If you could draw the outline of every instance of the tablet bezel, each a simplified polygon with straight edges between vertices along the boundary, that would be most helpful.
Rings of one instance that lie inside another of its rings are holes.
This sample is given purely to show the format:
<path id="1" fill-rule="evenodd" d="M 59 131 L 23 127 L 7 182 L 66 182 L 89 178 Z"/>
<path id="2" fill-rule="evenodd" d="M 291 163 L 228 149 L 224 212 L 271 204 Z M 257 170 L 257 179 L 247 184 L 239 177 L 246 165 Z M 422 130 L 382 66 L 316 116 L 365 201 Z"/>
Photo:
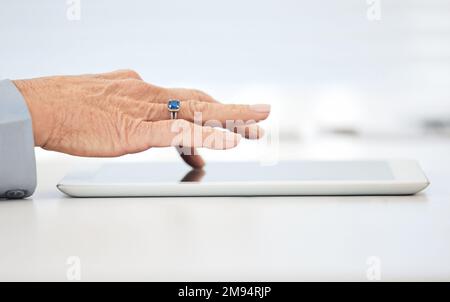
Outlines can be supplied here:
<path id="1" fill-rule="evenodd" d="M 157 196 L 228 196 L 293 195 L 401 195 L 414 194 L 426 188 L 430 184 L 416 161 L 406 160 L 385 160 L 389 165 L 395 180 L 362 181 L 346 180 L 324 181 L 281 181 L 223 182 L 190 182 L 178 183 L 172 182 L 150 183 L 111 183 L 105 184 L 89 183 L 86 176 L 98 170 L 101 166 L 92 166 L 66 175 L 57 186 L 60 191 L 70 196 L 77 197 L 115 197 L 138 196 L 146 197 Z"/>

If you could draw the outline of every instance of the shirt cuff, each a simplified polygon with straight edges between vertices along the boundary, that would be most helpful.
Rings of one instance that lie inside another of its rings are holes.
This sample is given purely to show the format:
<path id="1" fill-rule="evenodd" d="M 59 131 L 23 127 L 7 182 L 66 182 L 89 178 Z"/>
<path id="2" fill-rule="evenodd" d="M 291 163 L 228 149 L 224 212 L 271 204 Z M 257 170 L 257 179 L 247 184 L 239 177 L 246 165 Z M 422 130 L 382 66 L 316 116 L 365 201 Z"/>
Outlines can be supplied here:
<path id="1" fill-rule="evenodd" d="M 23 198 L 31 196 L 34 192 L 36 187 L 36 166 L 34 150 L 34 142 L 31 117 L 26 103 L 22 95 L 12 81 L 3 79 L 0 83 L 0 198 Z"/>

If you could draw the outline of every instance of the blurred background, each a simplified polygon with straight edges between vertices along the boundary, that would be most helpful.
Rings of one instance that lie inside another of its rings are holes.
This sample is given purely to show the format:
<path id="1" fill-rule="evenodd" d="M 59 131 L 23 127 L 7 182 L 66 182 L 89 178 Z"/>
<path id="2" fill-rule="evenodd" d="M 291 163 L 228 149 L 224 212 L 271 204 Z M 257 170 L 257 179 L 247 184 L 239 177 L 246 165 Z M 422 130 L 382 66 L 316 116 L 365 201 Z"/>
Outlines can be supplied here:
<path id="1" fill-rule="evenodd" d="M 61 74 L 95 73 L 127 68 L 137 70 L 146 81 L 163 86 L 198 88 L 227 103 L 272 103 L 273 115 L 266 125 L 279 140 L 280 145 L 319 141 L 322 137 L 341 136 L 352 139 L 369 138 L 396 140 L 435 137 L 450 139 L 450 0 L 321 0 L 311 1 L 289 0 L 229 0 L 225 1 L 189 0 L 118 1 L 106 0 L 2 0 L 0 12 L 0 78 L 25 78 Z M 242 148 L 239 155 L 251 157 L 255 148 Z M 330 152 L 327 148 L 322 152 L 312 151 L 315 155 Z M 43 155 L 38 150 L 38 156 L 55 156 L 48 152 Z"/>

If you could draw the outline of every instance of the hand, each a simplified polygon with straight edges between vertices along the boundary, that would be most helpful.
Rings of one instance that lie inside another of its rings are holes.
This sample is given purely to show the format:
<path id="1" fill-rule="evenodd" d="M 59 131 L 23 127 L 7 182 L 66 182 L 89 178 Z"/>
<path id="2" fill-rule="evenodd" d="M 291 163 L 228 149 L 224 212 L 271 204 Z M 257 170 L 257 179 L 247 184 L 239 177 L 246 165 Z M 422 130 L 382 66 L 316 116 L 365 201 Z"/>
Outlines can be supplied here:
<path id="1" fill-rule="evenodd" d="M 267 118 L 271 107 L 267 105 L 226 105 L 218 102 L 208 95 L 198 90 L 161 88 L 144 82 L 136 72 L 129 70 L 123 70 L 104 74 L 75 76 L 61 76 L 13 81 L 27 102 L 32 118 L 35 144 L 45 149 L 81 156 L 94 157 L 110 157 L 143 151 L 153 147 L 164 147 L 173 146 L 177 147 L 184 160 L 195 168 L 201 168 L 205 163 L 196 152 L 194 147 L 204 147 L 214 149 L 227 149 L 235 147 L 239 142 L 241 136 L 254 139 L 261 137 L 262 131 L 256 123 Z M 171 120 L 166 104 L 169 99 L 181 99 L 181 106 L 177 120 Z M 225 125 L 230 120 L 250 121 L 245 125 Z M 201 112 L 202 120 L 199 124 L 193 123 L 197 112 Z M 230 131 L 218 129 L 216 126 L 228 127 Z M 214 127 L 210 127 L 209 120 L 216 120 Z"/>

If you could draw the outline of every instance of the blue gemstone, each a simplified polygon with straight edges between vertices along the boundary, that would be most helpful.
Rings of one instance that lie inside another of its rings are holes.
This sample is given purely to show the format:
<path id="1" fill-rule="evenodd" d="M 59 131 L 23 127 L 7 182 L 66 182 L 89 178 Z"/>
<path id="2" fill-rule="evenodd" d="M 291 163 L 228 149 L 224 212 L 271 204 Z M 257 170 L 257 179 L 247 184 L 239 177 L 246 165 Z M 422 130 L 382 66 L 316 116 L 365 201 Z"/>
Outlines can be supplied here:
<path id="1" fill-rule="evenodd" d="M 169 100 L 168 105 L 168 109 L 171 110 L 179 110 L 180 108 L 180 101 L 178 100 Z"/>

